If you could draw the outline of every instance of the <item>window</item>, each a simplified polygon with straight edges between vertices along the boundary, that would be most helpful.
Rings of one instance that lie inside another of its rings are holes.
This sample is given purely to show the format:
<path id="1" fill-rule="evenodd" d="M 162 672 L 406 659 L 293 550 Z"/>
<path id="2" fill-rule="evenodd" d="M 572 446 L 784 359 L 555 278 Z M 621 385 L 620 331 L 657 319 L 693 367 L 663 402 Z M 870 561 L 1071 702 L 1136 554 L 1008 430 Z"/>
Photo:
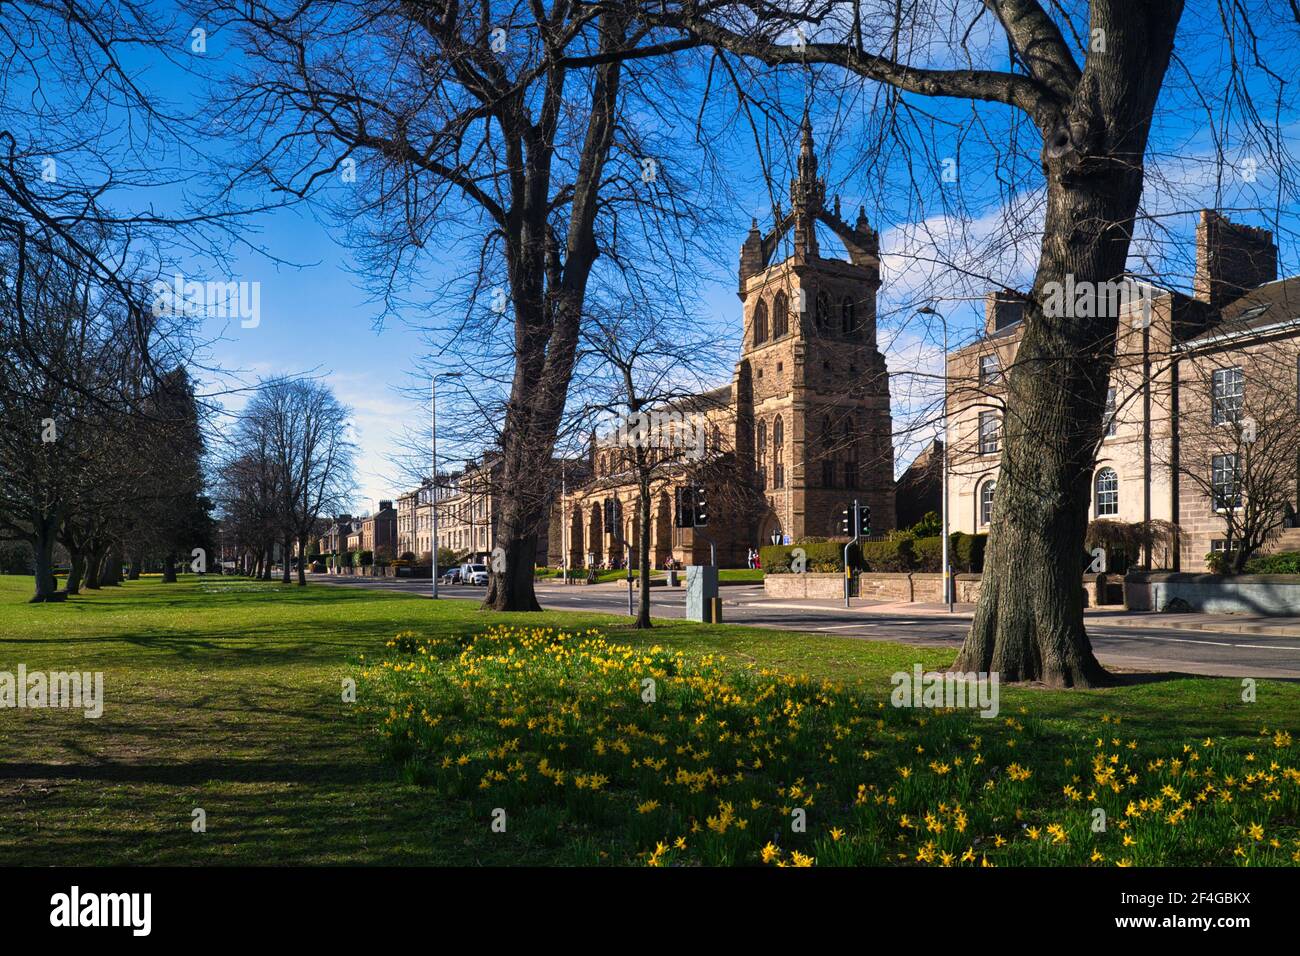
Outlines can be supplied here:
<path id="1" fill-rule="evenodd" d="M 1104 436 L 1109 437 L 1115 435 L 1117 428 L 1117 421 L 1116 417 L 1117 407 L 1117 391 L 1116 387 L 1112 386 L 1107 389 L 1106 403 L 1104 414 Z"/>
<path id="2" fill-rule="evenodd" d="M 849 423 L 845 422 L 843 426 L 843 443 L 846 450 L 844 465 L 844 487 L 848 489 L 857 489 L 858 468 L 856 443 Z"/>
<path id="3" fill-rule="evenodd" d="M 757 427 L 756 444 L 756 465 L 758 476 L 758 481 L 760 489 L 766 488 L 767 427 L 765 422 L 760 422 Z"/>
<path id="4" fill-rule="evenodd" d="M 979 416 L 979 454 L 996 454 L 999 450 L 999 425 L 996 413 L 990 412 L 981 412 Z"/>
<path id="5" fill-rule="evenodd" d="M 773 302 L 772 317 L 772 338 L 776 339 L 785 335 L 788 331 L 788 301 L 784 292 L 778 292 Z"/>
<path id="6" fill-rule="evenodd" d="M 823 448 L 822 471 L 822 488 L 835 488 L 835 456 L 834 447 L 835 441 L 829 416 L 824 416 L 822 424 L 822 442 Z"/>
<path id="7" fill-rule="evenodd" d="M 990 353 L 979 357 L 979 363 L 978 380 L 980 385 L 994 385 L 1000 381 L 1000 369 L 997 354 Z"/>
<path id="8" fill-rule="evenodd" d="M 760 345 L 768 339 L 768 310 L 765 302 L 761 298 L 754 309 L 754 319 L 753 342 L 755 346 Z"/>
<path id="9" fill-rule="evenodd" d="M 1213 455 L 1211 481 L 1213 505 L 1216 510 L 1231 510 L 1241 506 L 1240 484 L 1237 458 L 1236 454 Z"/>
<path id="10" fill-rule="evenodd" d="M 852 335 L 856 330 L 855 306 L 851 298 L 845 297 L 841 303 L 841 332 L 845 335 Z"/>
<path id="11" fill-rule="evenodd" d="M 1244 394 L 1244 376 L 1241 367 L 1215 369 L 1212 375 L 1212 423 L 1216 425 L 1226 422 L 1234 422 L 1238 419 L 1242 407 Z"/>
<path id="12" fill-rule="evenodd" d="M 775 421 L 773 427 L 773 488 L 784 488 L 783 422 L 779 416 Z"/>
<path id="13" fill-rule="evenodd" d="M 990 480 L 983 483 L 980 488 L 979 499 L 979 526 L 986 526 L 991 522 L 996 481 Z"/>
<path id="14" fill-rule="evenodd" d="M 816 297 L 815 302 L 815 323 L 816 329 L 820 332 L 825 332 L 830 321 L 830 312 L 831 308 L 829 296 L 824 292 L 819 292 Z"/>
<path id="15" fill-rule="evenodd" d="M 1096 518 L 1111 517 L 1119 515 L 1119 501 L 1118 478 L 1116 471 L 1107 467 L 1099 470 L 1096 475 L 1094 485 L 1094 512 Z"/>

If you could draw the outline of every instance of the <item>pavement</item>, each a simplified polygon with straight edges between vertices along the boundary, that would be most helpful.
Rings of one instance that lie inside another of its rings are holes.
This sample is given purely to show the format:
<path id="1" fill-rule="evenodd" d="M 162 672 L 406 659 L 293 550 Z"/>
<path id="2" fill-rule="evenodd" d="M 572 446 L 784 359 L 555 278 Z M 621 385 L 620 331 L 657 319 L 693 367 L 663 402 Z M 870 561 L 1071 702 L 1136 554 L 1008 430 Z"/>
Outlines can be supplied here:
<path id="1" fill-rule="evenodd" d="M 1182 613 L 1144 613 L 1104 607 L 1086 610 L 1085 621 L 1094 651 L 1103 665 L 1114 671 L 1143 671 L 1241 677 L 1265 677 L 1300 680 L 1300 618 Z M 849 609 L 841 601 L 769 599 L 760 583 L 721 588 L 724 622 L 849 638 L 957 648 L 961 644 L 972 617 L 973 605 L 957 604 L 950 615 L 944 604 L 883 602 L 854 599 Z M 628 589 L 624 582 L 579 586 L 539 581 L 536 590 L 539 602 L 548 609 L 579 610 L 619 614 L 628 614 Z M 334 585 L 362 587 L 430 596 L 429 580 L 314 576 L 310 580 Z M 655 587 L 650 591 L 653 616 L 664 618 L 685 617 L 685 588 Z M 439 594 L 449 598 L 482 598 L 483 587 L 440 585 Z"/>

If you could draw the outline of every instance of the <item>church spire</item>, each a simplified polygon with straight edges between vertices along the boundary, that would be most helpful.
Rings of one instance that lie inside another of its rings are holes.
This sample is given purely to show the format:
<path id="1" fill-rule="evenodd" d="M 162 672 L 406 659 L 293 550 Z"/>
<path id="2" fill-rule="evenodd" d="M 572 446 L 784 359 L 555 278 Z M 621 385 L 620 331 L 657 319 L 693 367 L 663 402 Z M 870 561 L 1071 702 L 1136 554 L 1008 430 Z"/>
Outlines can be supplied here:
<path id="1" fill-rule="evenodd" d="M 794 257 L 806 260 L 819 258 L 815 224 L 822 210 L 825 197 L 825 184 L 817 177 L 817 162 L 811 120 L 806 106 L 800 126 L 800 148 L 798 160 L 797 177 L 791 181 L 790 194 L 794 219 Z"/>

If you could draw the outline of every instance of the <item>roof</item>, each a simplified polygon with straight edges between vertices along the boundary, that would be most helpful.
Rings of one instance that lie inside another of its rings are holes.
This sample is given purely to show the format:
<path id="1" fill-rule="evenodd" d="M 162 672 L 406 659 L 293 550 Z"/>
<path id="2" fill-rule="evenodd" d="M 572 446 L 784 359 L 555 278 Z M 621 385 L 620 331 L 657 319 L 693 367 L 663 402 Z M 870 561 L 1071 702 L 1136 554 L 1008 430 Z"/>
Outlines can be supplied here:
<path id="1" fill-rule="evenodd" d="M 1261 285 L 1222 309 L 1220 320 L 1204 332 L 1186 341 L 1183 348 L 1222 344 L 1244 337 L 1263 336 L 1272 332 L 1292 330 L 1300 323 L 1300 275 Z"/>

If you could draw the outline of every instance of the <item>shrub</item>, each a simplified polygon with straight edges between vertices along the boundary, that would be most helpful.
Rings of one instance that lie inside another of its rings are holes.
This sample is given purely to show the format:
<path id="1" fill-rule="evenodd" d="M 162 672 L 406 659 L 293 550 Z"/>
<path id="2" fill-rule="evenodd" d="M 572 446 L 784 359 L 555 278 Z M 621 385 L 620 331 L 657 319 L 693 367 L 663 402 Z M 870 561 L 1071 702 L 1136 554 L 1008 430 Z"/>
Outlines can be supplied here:
<path id="1" fill-rule="evenodd" d="M 1216 574 L 1227 574 L 1231 572 L 1235 563 L 1236 553 L 1228 551 L 1214 551 L 1205 555 L 1205 562 L 1210 572 Z"/>
<path id="2" fill-rule="evenodd" d="M 942 571 L 942 535 L 937 535 L 916 538 L 913 543 L 913 548 L 915 555 L 915 570 L 930 573 Z M 951 563 L 953 556 L 953 550 L 950 545 L 949 557 Z"/>
<path id="3" fill-rule="evenodd" d="M 987 542 L 987 534 L 978 534 L 970 535 L 959 531 L 950 535 L 951 543 L 950 555 L 955 573 L 982 573 Z"/>
<path id="4" fill-rule="evenodd" d="M 792 545 L 769 545 L 760 549 L 760 559 L 765 573 L 790 573 L 794 548 L 803 548 L 807 561 L 806 571 L 824 573 L 844 571 L 844 540 L 820 538 L 801 538 Z M 850 550 L 850 564 L 855 567 L 861 565 L 857 546 Z"/>
<path id="5" fill-rule="evenodd" d="M 1300 552 L 1290 551 L 1252 557 L 1246 562 L 1244 570 L 1248 574 L 1300 574 Z"/>
<path id="6" fill-rule="evenodd" d="M 867 541 L 860 545 L 860 565 L 864 570 L 889 573 L 894 572 L 905 572 L 913 569 L 916 561 L 915 540 L 909 535 L 900 535 L 881 541 Z"/>
<path id="7" fill-rule="evenodd" d="M 416 556 L 414 552 L 410 551 L 405 551 L 400 555 L 399 560 L 405 561 L 409 564 L 414 564 L 416 560 Z"/>
<path id="8" fill-rule="evenodd" d="M 912 526 L 908 531 L 913 536 L 919 539 L 941 536 L 942 531 L 942 519 L 934 510 L 925 513 L 921 520 Z"/>

